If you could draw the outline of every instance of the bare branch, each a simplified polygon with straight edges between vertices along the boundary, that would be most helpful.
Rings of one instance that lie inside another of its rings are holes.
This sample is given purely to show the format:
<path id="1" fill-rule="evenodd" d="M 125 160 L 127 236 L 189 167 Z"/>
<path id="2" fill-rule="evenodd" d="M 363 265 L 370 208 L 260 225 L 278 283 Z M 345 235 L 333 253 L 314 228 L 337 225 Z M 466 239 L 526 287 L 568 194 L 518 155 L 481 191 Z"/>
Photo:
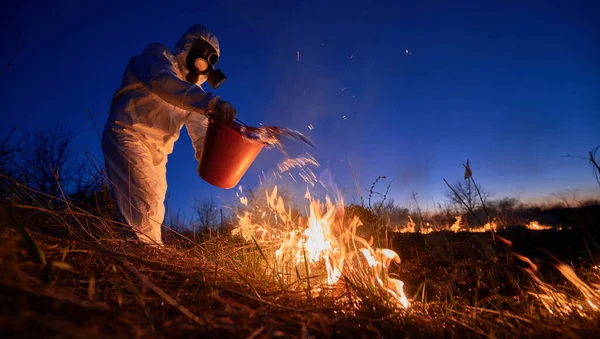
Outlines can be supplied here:
<path id="1" fill-rule="evenodd" d="M 600 167 L 596 161 L 593 155 L 592 151 L 589 151 L 589 158 L 590 162 L 591 162 L 598 172 L 599 174 L 600 172 Z"/>
<path id="2" fill-rule="evenodd" d="M 373 194 L 374 193 L 380 194 L 376 192 L 374 192 L 374 189 L 377 183 L 382 179 L 386 179 L 386 177 L 384 176 L 378 176 L 374 182 L 373 183 L 369 191 L 368 206 L 370 208 L 372 208 L 371 203 L 371 198 Z"/>
<path id="3" fill-rule="evenodd" d="M 461 203 L 464 205 L 468 212 L 470 212 L 473 216 L 480 224 L 482 226 L 484 225 L 474 212 L 464 201 L 454 188 L 445 180 L 447 179 L 443 179 L 444 181 L 451 190 L 455 195 L 460 202 Z"/>
<path id="4" fill-rule="evenodd" d="M 2 75 L 8 70 L 19 54 L 21 48 L 25 43 L 24 39 L 21 35 L 17 35 L 19 36 L 16 36 L 16 46 L 14 55 L 9 61 L 0 71 L 0 75 Z"/>

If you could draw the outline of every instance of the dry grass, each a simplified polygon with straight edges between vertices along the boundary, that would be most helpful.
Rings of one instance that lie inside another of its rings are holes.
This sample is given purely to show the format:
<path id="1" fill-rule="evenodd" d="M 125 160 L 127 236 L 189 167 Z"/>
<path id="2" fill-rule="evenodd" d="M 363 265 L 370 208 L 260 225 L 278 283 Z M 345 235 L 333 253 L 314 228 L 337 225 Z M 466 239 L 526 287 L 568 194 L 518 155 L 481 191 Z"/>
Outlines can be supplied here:
<path id="1" fill-rule="evenodd" d="M 303 294 L 283 290 L 276 282 L 260 275 L 258 268 L 246 265 L 257 259 L 257 247 L 228 238 L 214 238 L 199 246 L 171 237 L 169 247 L 156 249 L 125 241 L 119 236 L 120 226 L 107 220 L 75 210 L 72 206 L 60 211 L 36 207 L 4 205 L 0 217 L 0 263 L 3 274 L 1 279 L 4 311 L 0 317 L 2 332 L 11 336 L 63 335 L 81 337 L 106 336 L 148 336 L 283 337 L 327 336 L 353 329 L 371 338 L 377 331 L 377 327 L 368 323 L 382 320 L 365 318 L 362 324 L 353 323 L 353 318 L 340 314 L 334 297 L 314 297 L 308 302 Z"/>
<path id="2" fill-rule="evenodd" d="M 167 247 L 157 249 L 126 241 L 120 236 L 123 227 L 107 216 L 73 204 L 62 202 L 50 206 L 34 203 L 25 205 L 5 201 L 0 207 L 0 290 L 1 296 L 0 333 L 4 337 L 58 336 L 63 337 L 242 337 L 246 338 L 379 337 L 591 337 L 599 335 L 599 314 L 588 307 L 564 313 L 550 313 L 540 300 L 539 294 L 544 291 L 528 272 L 530 265 L 523 262 L 504 244 L 494 243 L 489 235 L 448 233 L 425 235 L 396 235 L 390 240 L 403 259 L 402 265 L 393 267 L 394 277 L 405 281 L 407 294 L 413 303 L 408 310 L 389 306 L 377 293 L 360 284 L 350 276 L 330 290 L 316 291 L 300 272 L 295 280 L 273 275 L 268 258 L 278 244 L 251 243 L 226 235 L 212 238 L 200 244 L 191 242 L 168 230 L 166 236 Z M 569 302 L 586 306 L 585 297 L 553 267 L 554 259 L 534 260 L 539 269 L 537 276 L 558 295 L 564 295 Z M 599 281 L 598 270 L 594 269 L 596 253 L 592 249 L 577 265 L 577 273 L 591 286 Z M 557 296 L 550 303 L 559 301 Z"/>

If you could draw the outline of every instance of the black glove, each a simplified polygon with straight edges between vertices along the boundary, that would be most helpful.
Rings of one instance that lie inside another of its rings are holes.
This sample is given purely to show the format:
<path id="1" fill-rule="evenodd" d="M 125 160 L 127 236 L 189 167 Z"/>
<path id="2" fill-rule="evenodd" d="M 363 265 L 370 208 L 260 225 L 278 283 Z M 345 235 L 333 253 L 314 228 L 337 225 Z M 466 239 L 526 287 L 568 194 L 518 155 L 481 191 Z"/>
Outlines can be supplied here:
<path id="1" fill-rule="evenodd" d="M 233 121 L 237 116 L 237 112 L 229 102 L 220 100 L 214 105 L 215 113 L 215 119 L 222 123 L 229 123 Z"/>

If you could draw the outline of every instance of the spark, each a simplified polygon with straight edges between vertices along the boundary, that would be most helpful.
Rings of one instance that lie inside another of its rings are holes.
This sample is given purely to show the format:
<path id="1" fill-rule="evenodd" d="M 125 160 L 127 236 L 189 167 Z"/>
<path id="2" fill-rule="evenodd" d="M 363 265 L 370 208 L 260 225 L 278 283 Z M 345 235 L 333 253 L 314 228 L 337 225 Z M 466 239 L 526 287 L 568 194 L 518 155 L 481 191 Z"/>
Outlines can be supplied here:
<path id="1" fill-rule="evenodd" d="M 297 54 L 297 61 L 300 61 L 300 52 L 298 49 Z"/>
<path id="2" fill-rule="evenodd" d="M 311 131 L 312 130 L 314 129 L 314 126 L 311 124 L 309 124 L 308 127 Z"/>

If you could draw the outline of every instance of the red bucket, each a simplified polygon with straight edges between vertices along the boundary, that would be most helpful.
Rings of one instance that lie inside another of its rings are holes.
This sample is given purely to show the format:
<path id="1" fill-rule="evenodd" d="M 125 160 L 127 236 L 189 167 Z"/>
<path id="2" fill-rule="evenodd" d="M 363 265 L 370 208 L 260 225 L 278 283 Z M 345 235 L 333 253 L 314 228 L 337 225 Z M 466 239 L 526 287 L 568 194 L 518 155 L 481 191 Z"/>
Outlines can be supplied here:
<path id="1" fill-rule="evenodd" d="M 222 188 L 229 189 L 235 187 L 253 162 L 264 146 L 264 143 L 244 136 L 243 127 L 235 123 L 228 125 L 221 124 L 213 119 L 209 119 L 209 124 L 204 143 L 199 172 L 200 177 L 212 185 Z"/>

